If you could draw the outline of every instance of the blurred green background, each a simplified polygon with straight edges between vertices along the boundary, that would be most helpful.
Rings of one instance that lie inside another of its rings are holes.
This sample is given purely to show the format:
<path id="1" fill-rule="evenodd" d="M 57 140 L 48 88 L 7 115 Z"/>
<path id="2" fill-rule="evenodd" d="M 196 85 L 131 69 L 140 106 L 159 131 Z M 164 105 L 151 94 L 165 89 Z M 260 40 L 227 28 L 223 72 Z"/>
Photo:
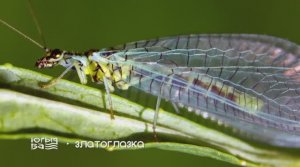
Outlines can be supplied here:
<path id="1" fill-rule="evenodd" d="M 173 35 L 197 33 L 245 33 L 266 34 L 286 38 L 300 44 L 300 25 L 299 21 L 300 15 L 300 1 L 293 0 L 289 1 L 253 0 L 244 1 L 240 0 L 186 0 L 182 1 L 168 0 L 118 0 L 87 0 L 83 1 L 75 0 L 31 0 L 47 43 L 47 47 L 78 51 L 94 48 L 102 48 L 132 41 Z M 103 150 L 77 149 L 60 145 L 59 150 L 53 151 L 30 151 L 30 140 L 22 140 L 12 141 L 0 140 L 0 166 L 72 166 L 76 167 L 83 166 L 147 166 L 151 167 L 160 166 L 233 166 L 215 160 L 178 153 L 153 149 L 134 151 L 108 152 Z M 9 62 L 17 66 L 38 71 L 55 76 L 62 72 L 62 68 L 48 69 L 41 71 L 34 68 L 35 60 L 43 55 L 43 51 L 7 28 L 0 25 L 0 64 Z M 41 41 L 30 14 L 26 0 L 0 0 L 0 17 L 38 41 Z"/>

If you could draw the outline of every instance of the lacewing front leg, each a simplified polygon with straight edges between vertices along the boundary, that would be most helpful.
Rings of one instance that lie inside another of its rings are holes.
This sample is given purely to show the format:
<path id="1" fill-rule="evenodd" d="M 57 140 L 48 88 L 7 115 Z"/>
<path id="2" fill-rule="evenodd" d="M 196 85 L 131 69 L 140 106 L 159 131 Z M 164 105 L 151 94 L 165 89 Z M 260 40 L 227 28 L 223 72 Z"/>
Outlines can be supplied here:
<path id="1" fill-rule="evenodd" d="M 114 115 L 112 101 L 110 93 L 110 90 L 108 81 L 104 75 L 103 80 L 103 81 L 105 88 L 107 96 L 107 101 L 108 99 L 110 109 L 110 113 L 111 119 L 114 119 Z"/>
<path id="2" fill-rule="evenodd" d="M 64 77 L 67 73 L 68 72 L 72 69 L 73 66 L 74 68 L 74 65 L 72 65 L 68 67 L 60 76 L 56 78 L 51 80 L 51 81 L 47 83 L 43 83 L 39 85 L 41 88 L 48 88 L 54 86 L 57 82 L 58 84 L 58 81 Z"/>

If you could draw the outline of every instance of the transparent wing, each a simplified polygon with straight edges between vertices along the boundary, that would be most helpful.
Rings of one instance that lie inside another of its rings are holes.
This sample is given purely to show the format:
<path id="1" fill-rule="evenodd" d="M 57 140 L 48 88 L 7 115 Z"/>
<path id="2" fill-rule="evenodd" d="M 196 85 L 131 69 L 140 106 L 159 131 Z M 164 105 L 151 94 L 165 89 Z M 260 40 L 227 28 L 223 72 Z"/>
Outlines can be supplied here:
<path id="1" fill-rule="evenodd" d="M 196 113 L 208 114 L 220 121 L 252 136 L 256 139 L 267 142 L 271 144 L 292 147 L 300 147 L 300 70 L 299 47 L 295 44 L 285 40 L 268 36 L 248 35 L 191 35 L 136 42 L 123 45 L 122 48 L 116 47 L 113 49 L 125 49 L 118 51 L 112 55 L 111 61 L 117 63 L 123 63 L 132 66 L 127 82 L 136 87 L 157 96 L 161 96 L 168 100 L 185 105 L 194 109 Z"/>
<path id="2" fill-rule="evenodd" d="M 197 35 L 187 35 L 170 37 L 166 37 L 148 40 L 137 41 L 128 43 L 114 47 L 109 48 L 109 50 L 126 50 L 138 48 L 156 48 L 154 47 L 164 48 L 169 50 L 178 49 L 197 49 L 208 50 L 212 48 L 216 48 L 220 50 L 224 50 L 233 49 L 237 51 L 243 51 L 250 50 L 256 54 L 267 53 L 274 56 L 279 54 L 288 53 L 299 55 L 300 51 L 298 45 L 287 40 L 270 36 L 265 35 L 247 34 L 199 34 Z"/>

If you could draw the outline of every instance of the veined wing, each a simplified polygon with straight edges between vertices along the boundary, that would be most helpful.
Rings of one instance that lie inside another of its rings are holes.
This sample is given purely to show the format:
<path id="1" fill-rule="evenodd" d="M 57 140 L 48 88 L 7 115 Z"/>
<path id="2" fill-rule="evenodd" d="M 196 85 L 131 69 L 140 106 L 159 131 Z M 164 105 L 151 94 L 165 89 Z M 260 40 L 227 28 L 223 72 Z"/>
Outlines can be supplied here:
<path id="1" fill-rule="evenodd" d="M 194 108 L 198 112 L 207 113 L 228 124 L 244 132 L 254 135 L 256 139 L 268 142 L 274 145 L 300 147 L 300 100 L 299 47 L 295 44 L 285 40 L 267 36 L 247 35 L 193 35 L 191 36 L 185 36 L 166 38 L 154 40 L 130 43 L 123 46 L 125 50 L 119 51 L 113 55 L 111 60 L 117 63 L 123 62 L 133 66 L 130 72 L 129 82 L 133 85 L 156 96 L 160 95 L 166 99 Z"/>
<path id="2" fill-rule="evenodd" d="M 298 45 L 287 40 L 275 37 L 265 35 L 247 34 L 196 34 L 194 35 L 186 35 L 170 37 L 166 37 L 148 40 L 145 40 L 127 43 L 122 45 L 119 45 L 115 47 L 109 48 L 109 50 L 126 50 L 140 48 L 152 48 L 159 47 L 164 48 L 169 50 L 178 49 L 195 49 L 208 50 L 214 48 L 221 50 L 233 49 L 240 52 L 244 51 L 249 50 L 256 54 L 267 53 L 275 56 L 279 54 L 289 53 L 299 55 L 300 51 Z"/>

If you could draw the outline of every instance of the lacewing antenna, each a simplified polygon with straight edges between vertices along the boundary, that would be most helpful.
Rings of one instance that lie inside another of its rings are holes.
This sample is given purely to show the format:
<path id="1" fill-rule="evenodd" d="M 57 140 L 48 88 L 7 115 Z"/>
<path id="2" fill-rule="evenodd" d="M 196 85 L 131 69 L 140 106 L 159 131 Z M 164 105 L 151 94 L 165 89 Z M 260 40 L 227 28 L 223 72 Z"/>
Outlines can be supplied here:
<path id="1" fill-rule="evenodd" d="M 10 29 L 14 31 L 20 35 L 24 38 L 28 40 L 39 47 L 43 49 L 45 49 L 45 47 L 41 44 L 31 38 L 27 35 L 23 33 L 19 30 L 14 27 L 0 18 L 0 22 L 4 25 L 6 26 Z"/>
<path id="2" fill-rule="evenodd" d="M 45 39 L 43 35 L 39 24 L 34 11 L 33 8 L 32 4 L 30 0 L 26 1 L 28 2 L 29 8 L 31 14 L 35 25 L 41 39 L 43 43 L 43 45 L 33 39 L 19 30 L 2 19 L 0 17 L 0 22 L 4 25 L 8 27 L 10 29 L 22 36 L 24 38 L 28 40 L 39 47 L 43 49 L 46 49 L 46 44 Z"/>
<path id="3" fill-rule="evenodd" d="M 27 0 L 29 8 L 31 14 L 35 25 L 41 39 L 43 43 L 44 47 L 46 47 L 46 42 L 42 32 L 41 27 L 39 23 L 35 13 L 34 10 L 31 0 Z"/>

